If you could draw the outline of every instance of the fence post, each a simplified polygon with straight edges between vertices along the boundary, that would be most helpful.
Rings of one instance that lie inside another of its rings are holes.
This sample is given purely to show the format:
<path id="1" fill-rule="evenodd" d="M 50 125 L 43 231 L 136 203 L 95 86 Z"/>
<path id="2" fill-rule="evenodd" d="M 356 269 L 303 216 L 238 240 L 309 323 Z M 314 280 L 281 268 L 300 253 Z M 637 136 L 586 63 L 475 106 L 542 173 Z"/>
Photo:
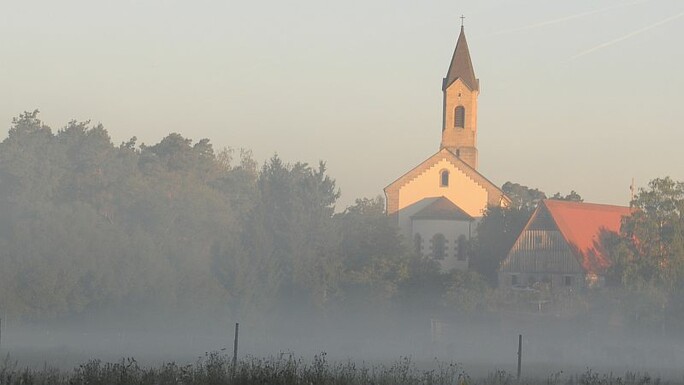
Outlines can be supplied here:
<path id="1" fill-rule="evenodd" d="M 234 347 L 232 365 L 233 376 L 235 374 L 237 362 L 238 348 L 238 346 L 239 324 L 240 323 L 235 323 Z"/>
<path id="2" fill-rule="evenodd" d="M 517 364 L 517 380 L 519 381 L 521 377 L 521 369 L 522 349 L 522 334 L 519 334 L 518 343 L 518 351 L 517 355 L 518 359 Z"/>

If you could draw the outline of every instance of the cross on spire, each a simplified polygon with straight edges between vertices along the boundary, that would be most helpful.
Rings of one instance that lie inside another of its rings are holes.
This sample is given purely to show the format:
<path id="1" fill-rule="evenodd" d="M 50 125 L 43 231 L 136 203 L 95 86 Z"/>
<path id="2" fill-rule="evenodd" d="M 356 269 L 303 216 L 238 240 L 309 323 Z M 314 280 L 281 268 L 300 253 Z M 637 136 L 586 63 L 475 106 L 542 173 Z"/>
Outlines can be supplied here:
<path id="1" fill-rule="evenodd" d="M 464 25 L 464 22 L 465 16 L 461 15 L 460 17 L 461 21 L 461 27 L 465 26 Z"/>

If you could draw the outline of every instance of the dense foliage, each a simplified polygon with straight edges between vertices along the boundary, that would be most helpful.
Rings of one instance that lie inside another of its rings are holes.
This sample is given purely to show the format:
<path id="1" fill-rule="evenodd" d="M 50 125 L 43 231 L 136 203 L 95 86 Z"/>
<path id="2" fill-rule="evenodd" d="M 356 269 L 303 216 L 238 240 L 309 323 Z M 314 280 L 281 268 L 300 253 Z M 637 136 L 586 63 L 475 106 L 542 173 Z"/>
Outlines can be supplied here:
<path id="1" fill-rule="evenodd" d="M 609 282 L 616 288 L 626 312 L 633 323 L 660 326 L 681 327 L 680 319 L 684 314 L 684 182 L 678 182 L 667 177 L 652 180 L 647 187 L 639 190 L 632 202 L 633 214 L 622 221 L 621 233 L 618 237 L 607 234 L 602 241 L 609 252 L 614 263 L 609 273 Z"/>
<path id="2" fill-rule="evenodd" d="M 401 310 L 428 315 L 447 310 L 461 314 L 496 308 L 496 270 L 545 192 L 508 181 L 502 189 L 513 200 L 509 208 L 490 207 L 478 225 L 476 237 L 469 246 L 471 270 L 440 273 L 436 262 L 411 253 L 385 214 L 383 198 L 359 199 L 345 210 L 335 213 L 339 191 L 322 162 L 315 167 L 300 162 L 289 164 L 276 155 L 259 167 L 248 151 L 215 150 L 207 138 L 194 142 L 177 134 L 170 134 L 154 145 L 137 144 L 135 138 L 115 146 L 103 126 L 73 120 L 54 133 L 33 110 L 14 119 L 6 139 L 0 143 L 0 316 L 4 318 L 45 320 L 83 315 L 144 310 L 200 310 L 205 313 L 248 315 L 297 309 L 330 314 L 352 310 Z M 652 181 L 633 201 L 634 215 L 624 221 L 621 235 L 607 234 L 602 242 L 615 262 L 607 280 L 623 297 L 624 310 L 636 321 L 661 324 L 669 319 L 674 325 L 684 311 L 684 183 L 665 178 Z M 550 199 L 583 200 L 574 190 L 566 196 L 556 192 Z"/>
<path id="3" fill-rule="evenodd" d="M 133 313 L 140 309 L 189 309 L 245 315 L 296 308 L 316 310 L 355 306 L 382 308 L 421 300 L 414 295 L 423 278 L 440 282 L 431 287 L 438 306 L 449 282 L 439 277 L 436 265 L 407 253 L 395 228 L 386 219 L 383 199 L 360 199 L 344 211 L 334 214 L 339 191 L 322 163 L 315 167 L 302 163 L 288 164 L 275 155 L 260 168 L 247 151 L 215 150 L 206 138 L 195 143 L 174 132 L 153 145 L 137 144 L 134 138 L 115 147 L 103 125 L 72 121 L 54 133 L 33 110 L 14 119 L 6 139 L 0 145 L 0 316 L 18 319 L 51 319 L 106 312 Z"/>

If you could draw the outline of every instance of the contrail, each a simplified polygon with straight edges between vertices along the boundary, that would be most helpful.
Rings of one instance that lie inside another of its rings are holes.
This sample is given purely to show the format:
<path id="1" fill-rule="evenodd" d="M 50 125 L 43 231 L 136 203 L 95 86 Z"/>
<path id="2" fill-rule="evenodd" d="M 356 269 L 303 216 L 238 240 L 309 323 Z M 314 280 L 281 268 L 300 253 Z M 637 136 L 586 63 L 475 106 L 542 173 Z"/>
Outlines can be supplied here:
<path id="1" fill-rule="evenodd" d="M 644 2 L 650 0 L 635 0 L 637 1 L 628 2 L 607 7 L 584 12 L 546 21 L 512 29 L 496 32 L 490 35 L 491 36 L 523 31 L 542 27 L 559 23 L 578 18 L 584 17 L 590 15 L 604 12 L 618 8 L 621 8 L 626 6 Z"/>
<path id="2" fill-rule="evenodd" d="M 570 58 L 570 60 L 573 60 L 589 54 L 620 42 L 645 32 L 680 18 L 684 16 L 684 12 L 679 13 L 679 14 L 672 16 L 648 26 L 642 28 L 615 39 L 598 45 L 580 53 Z"/>

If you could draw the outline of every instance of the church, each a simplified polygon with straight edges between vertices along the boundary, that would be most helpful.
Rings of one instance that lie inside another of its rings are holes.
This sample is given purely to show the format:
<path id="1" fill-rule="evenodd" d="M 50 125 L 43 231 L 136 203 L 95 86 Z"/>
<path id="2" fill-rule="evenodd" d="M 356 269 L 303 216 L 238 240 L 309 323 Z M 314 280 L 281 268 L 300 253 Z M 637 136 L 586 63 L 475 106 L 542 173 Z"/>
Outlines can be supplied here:
<path id="1" fill-rule="evenodd" d="M 386 198 L 386 212 L 399 228 L 405 239 L 412 243 L 418 254 L 431 257 L 439 262 L 443 271 L 454 269 L 466 269 L 468 265 L 468 243 L 474 234 L 477 220 L 482 217 L 486 208 L 491 205 L 506 206 L 511 202 L 501 190 L 478 171 L 477 126 L 477 109 L 480 84 L 475 74 L 463 26 L 460 33 L 446 76 L 442 81 L 443 107 L 441 142 L 438 151 L 387 186 L 384 190 Z"/>

